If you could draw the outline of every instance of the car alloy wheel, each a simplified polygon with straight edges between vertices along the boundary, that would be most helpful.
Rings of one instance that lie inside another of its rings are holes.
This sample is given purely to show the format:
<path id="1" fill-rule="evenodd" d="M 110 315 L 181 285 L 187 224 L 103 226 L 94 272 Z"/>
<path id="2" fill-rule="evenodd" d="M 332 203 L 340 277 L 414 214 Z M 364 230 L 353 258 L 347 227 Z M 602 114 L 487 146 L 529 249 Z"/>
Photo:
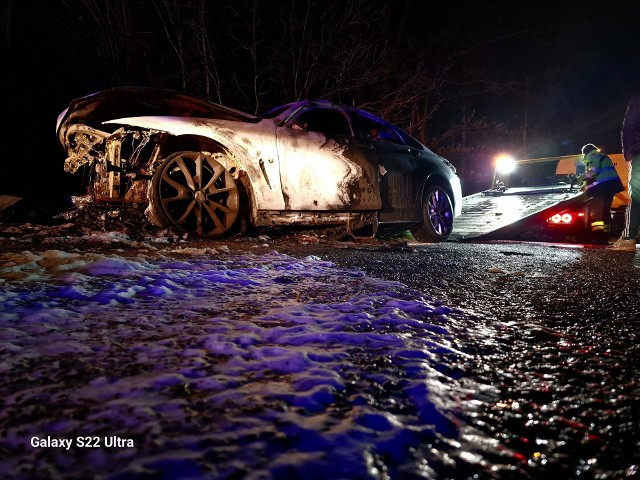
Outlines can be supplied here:
<path id="1" fill-rule="evenodd" d="M 426 206 L 429 222 L 436 233 L 442 237 L 448 237 L 451 232 L 453 224 L 453 209 L 449 197 L 444 190 L 436 186 L 429 191 L 428 198 Z"/>
<path id="2" fill-rule="evenodd" d="M 442 187 L 436 184 L 433 184 L 426 187 L 422 208 L 423 224 L 412 232 L 417 241 L 431 243 L 436 243 L 445 241 L 450 235 L 453 228 L 454 212 L 452 203 L 448 194 Z"/>
<path id="3" fill-rule="evenodd" d="M 181 231 L 191 233 L 199 237 L 220 237 L 229 233 L 236 224 L 240 208 L 240 197 L 237 186 L 231 174 L 213 155 L 202 152 L 177 152 L 167 157 L 154 174 L 150 192 L 150 202 L 153 213 L 157 214 L 169 225 Z"/>

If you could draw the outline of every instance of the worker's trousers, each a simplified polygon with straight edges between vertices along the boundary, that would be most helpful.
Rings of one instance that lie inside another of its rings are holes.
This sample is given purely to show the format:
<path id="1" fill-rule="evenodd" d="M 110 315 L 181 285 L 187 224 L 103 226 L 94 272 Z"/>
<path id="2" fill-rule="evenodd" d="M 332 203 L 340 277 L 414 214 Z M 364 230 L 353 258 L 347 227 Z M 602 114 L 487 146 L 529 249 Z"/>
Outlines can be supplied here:
<path id="1" fill-rule="evenodd" d="M 610 210 L 613 199 L 616 194 L 624 190 L 624 186 L 617 175 L 614 177 L 610 177 L 596 182 L 586 187 L 586 193 L 592 197 L 589 203 L 589 220 L 592 231 L 609 232 L 611 220 L 611 215 Z"/>

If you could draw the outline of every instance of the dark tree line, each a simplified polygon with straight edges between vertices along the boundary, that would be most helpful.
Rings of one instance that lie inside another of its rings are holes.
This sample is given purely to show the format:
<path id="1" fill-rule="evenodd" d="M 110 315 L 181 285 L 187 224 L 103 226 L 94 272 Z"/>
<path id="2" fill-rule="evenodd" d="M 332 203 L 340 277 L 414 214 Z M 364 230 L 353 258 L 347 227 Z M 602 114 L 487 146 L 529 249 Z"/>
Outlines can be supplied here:
<path id="1" fill-rule="evenodd" d="M 279 104 L 303 98 L 325 98 L 369 109 L 402 126 L 426 143 L 437 144 L 440 137 L 451 144 L 461 141 L 461 136 L 445 124 L 463 122 L 469 136 L 479 125 L 471 106 L 456 119 L 437 118 L 442 107 L 461 98 L 468 102 L 488 88 L 485 84 L 466 82 L 460 62 L 487 43 L 495 40 L 495 33 L 473 29 L 473 16 L 483 13 L 475 6 L 472 11 L 440 13 L 443 2 L 360 0 L 326 1 L 317 0 L 289 1 L 259 0 L 59 0 L 41 5 L 43 14 L 49 10 L 56 51 L 52 52 L 65 66 L 65 77 L 80 95 L 99 89 L 128 84 L 143 84 L 179 90 L 254 113 Z M 491 128 L 503 128 L 492 121 Z"/>

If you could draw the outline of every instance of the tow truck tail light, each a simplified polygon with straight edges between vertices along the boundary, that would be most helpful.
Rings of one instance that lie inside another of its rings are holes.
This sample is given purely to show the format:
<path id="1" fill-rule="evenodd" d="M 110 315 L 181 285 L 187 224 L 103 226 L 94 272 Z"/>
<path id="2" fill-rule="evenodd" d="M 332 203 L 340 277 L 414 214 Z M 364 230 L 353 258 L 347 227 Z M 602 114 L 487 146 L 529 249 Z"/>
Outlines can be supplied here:
<path id="1" fill-rule="evenodd" d="M 567 212 L 563 212 L 554 215 L 548 218 L 547 221 L 548 223 L 556 225 L 568 225 L 574 223 L 578 217 L 584 217 L 584 212 L 575 213 Z"/>

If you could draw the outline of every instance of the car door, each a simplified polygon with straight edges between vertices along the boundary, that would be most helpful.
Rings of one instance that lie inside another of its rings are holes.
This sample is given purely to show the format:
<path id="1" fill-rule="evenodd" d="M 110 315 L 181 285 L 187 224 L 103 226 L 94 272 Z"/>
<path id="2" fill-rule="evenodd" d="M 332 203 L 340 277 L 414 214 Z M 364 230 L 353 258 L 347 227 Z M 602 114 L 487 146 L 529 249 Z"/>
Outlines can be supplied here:
<path id="1" fill-rule="evenodd" d="M 390 219 L 398 219 L 415 220 L 419 211 L 421 190 L 424 179 L 424 173 L 420 159 L 421 150 L 410 146 L 405 142 L 393 126 L 372 116 L 361 115 L 360 119 L 370 139 L 380 167 L 381 173 L 380 183 L 382 206 L 381 219 L 385 219 L 386 215 L 391 215 Z"/>
<path id="2" fill-rule="evenodd" d="M 338 211 L 377 210 L 382 206 L 378 178 L 378 165 L 369 142 L 361 143 L 356 140 L 348 118 L 340 109 L 314 105 L 301 110 L 277 129 L 276 133 L 282 190 L 285 203 L 285 210 L 318 211 Z"/>

